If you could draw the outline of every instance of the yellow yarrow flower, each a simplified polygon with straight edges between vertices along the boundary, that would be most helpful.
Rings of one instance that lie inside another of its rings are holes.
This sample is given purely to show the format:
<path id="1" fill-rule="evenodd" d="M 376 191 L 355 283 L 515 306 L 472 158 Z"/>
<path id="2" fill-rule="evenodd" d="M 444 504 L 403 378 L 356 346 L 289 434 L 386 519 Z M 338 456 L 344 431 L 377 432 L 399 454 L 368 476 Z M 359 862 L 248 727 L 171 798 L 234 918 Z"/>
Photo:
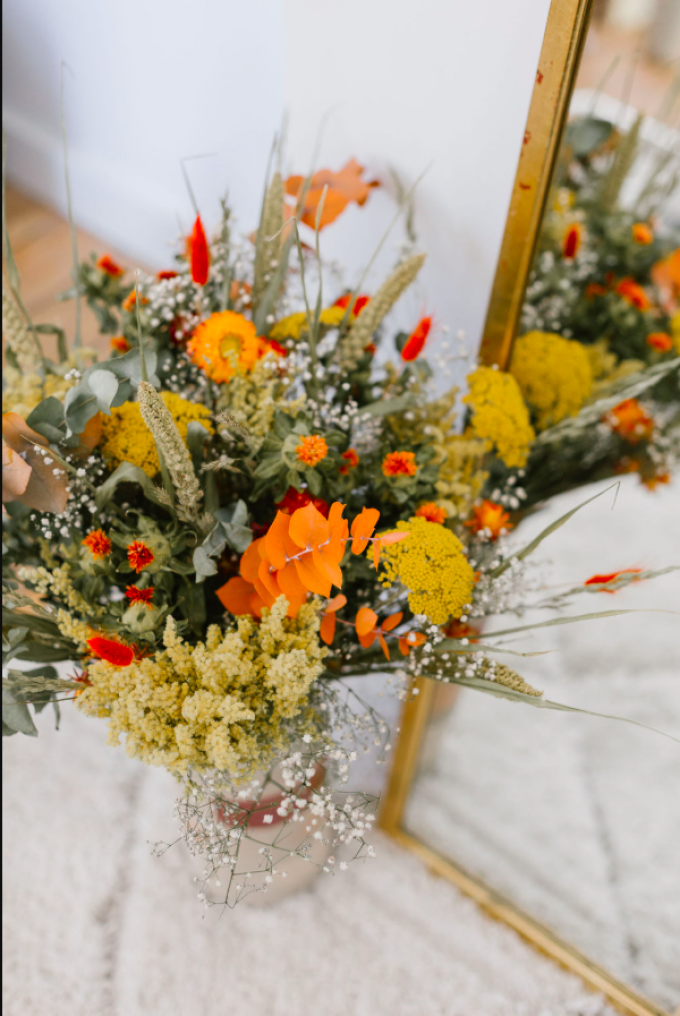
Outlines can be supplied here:
<path id="1" fill-rule="evenodd" d="M 591 393 L 593 385 L 593 375 L 589 354 L 581 343 L 563 338 L 555 334 L 535 331 L 526 334 L 515 341 L 509 370 L 517 382 L 527 403 L 535 414 L 537 427 L 539 431 L 577 414 Z"/>
<path id="2" fill-rule="evenodd" d="M 128 402 L 119 407 L 112 408 L 111 416 L 102 415 L 102 433 L 99 449 L 102 455 L 114 468 L 125 462 L 136 465 L 153 478 L 159 471 L 160 466 L 153 436 L 143 420 L 138 403 Z M 214 432 L 209 409 L 205 406 L 187 401 L 175 393 L 165 391 L 160 394 L 177 426 L 182 438 L 186 441 L 188 426 L 191 421 L 199 421 L 210 433 Z"/>
<path id="3" fill-rule="evenodd" d="M 299 340 L 302 334 L 308 332 L 308 320 L 306 312 L 300 312 L 282 319 L 273 326 L 268 337 L 280 342 L 287 339 Z M 327 328 L 331 328 L 339 326 L 345 314 L 345 308 L 333 306 L 320 311 L 320 324 Z"/>
<path id="4" fill-rule="evenodd" d="M 485 366 L 480 366 L 467 378 L 469 390 L 463 401 L 471 406 L 473 411 L 471 426 L 474 436 L 484 441 L 488 450 L 495 448 L 500 459 L 510 468 L 525 466 L 530 448 L 535 438 L 535 433 L 531 425 L 528 410 L 516 381 L 510 374 Z"/>
<path id="5" fill-rule="evenodd" d="M 328 652 L 318 639 L 319 615 L 313 602 L 302 606 L 295 620 L 286 617 L 288 602 L 281 596 L 269 610 L 264 610 L 261 624 L 248 617 L 239 618 L 235 629 L 224 633 L 216 624 L 209 627 L 205 641 L 192 645 L 183 641 L 171 616 L 167 620 L 163 639 L 165 648 L 151 656 L 133 661 L 128 667 L 116 666 L 101 660 L 87 666 L 90 683 L 78 698 L 76 706 L 91 716 L 109 718 L 109 743 L 117 745 L 121 734 L 126 736 L 126 752 L 148 764 L 162 766 L 177 774 L 218 770 L 236 781 L 243 781 L 290 749 L 292 738 L 305 733 L 317 734 L 314 711 L 308 705 L 309 690 L 324 670 L 322 661 Z M 293 726 L 286 721 L 297 718 Z"/>
<path id="6" fill-rule="evenodd" d="M 443 624 L 451 617 L 458 617 L 472 598 L 474 583 L 474 571 L 463 553 L 463 545 L 457 536 L 442 525 L 419 517 L 397 523 L 396 529 L 410 533 L 405 539 L 383 548 L 381 562 L 383 569 L 382 585 L 387 586 L 400 581 L 409 591 L 409 605 L 414 614 L 425 614 L 434 624 Z"/>

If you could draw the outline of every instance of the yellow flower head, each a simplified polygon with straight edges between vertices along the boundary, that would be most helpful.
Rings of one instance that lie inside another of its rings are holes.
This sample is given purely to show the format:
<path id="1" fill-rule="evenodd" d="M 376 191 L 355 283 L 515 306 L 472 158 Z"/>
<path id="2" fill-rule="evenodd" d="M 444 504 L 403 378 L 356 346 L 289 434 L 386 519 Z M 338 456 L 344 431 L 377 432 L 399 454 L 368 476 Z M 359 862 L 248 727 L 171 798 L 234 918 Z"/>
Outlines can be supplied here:
<path id="1" fill-rule="evenodd" d="M 419 516 L 397 523 L 396 529 L 410 533 L 405 539 L 383 548 L 381 562 L 384 569 L 382 581 L 384 586 L 400 581 L 409 591 L 409 605 L 414 614 L 424 614 L 435 624 L 444 624 L 451 616 L 458 617 L 471 600 L 474 583 L 474 572 L 463 552 L 463 544 L 451 531 L 442 525 Z"/>
<path id="2" fill-rule="evenodd" d="M 680 309 L 671 317 L 671 333 L 674 340 L 676 352 L 680 355 Z"/>
<path id="3" fill-rule="evenodd" d="M 271 348 L 266 340 L 257 336 L 255 325 L 240 314 L 230 311 L 213 313 L 209 318 L 198 326 L 187 346 L 187 351 L 197 365 L 213 380 L 218 383 L 228 382 L 233 375 L 250 371 L 258 361 Z"/>
<path id="4" fill-rule="evenodd" d="M 463 401 L 472 407 L 472 429 L 474 436 L 484 441 L 488 451 L 494 446 L 500 459 L 510 468 L 525 466 L 530 448 L 535 438 L 535 433 L 530 423 L 529 414 L 516 380 L 510 374 L 485 366 L 479 366 L 468 378 L 469 390 Z"/>
<path id="5" fill-rule="evenodd" d="M 114 468 L 126 461 L 141 468 L 148 475 L 153 477 L 159 472 L 160 466 L 153 435 L 144 422 L 138 404 L 129 402 L 111 410 L 111 416 L 102 415 L 102 435 L 99 449 L 102 455 Z M 176 423 L 182 438 L 186 440 L 188 425 L 191 421 L 199 421 L 211 434 L 214 429 L 210 421 L 210 411 L 206 406 L 186 401 L 177 394 L 166 391 L 160 395 Z"/>
<path id="6" fill-rule="evenodd" d="M 566 418 L 577 414 L 591 393 L 593 384 L 592 366 L 587 351 L 581 343 L 563 338 L 555 334 L 540 332 L 530 332 L 517 339 L 513 348 L 510 371 L 516 380 L 527 403 L 535 415 L 538 430 L 542 430 Z"/>
<path id="7" fill-rule="evenodd" d="M 308 332 L 308 320 L 306 312 L 300 312 L 282 319 L 273 326 L 269 334 L 271 338 L 279 342 L 288 339 L 299 340 L 302 334 Z M 342 307 L 332 306 L 321 311 L 320 318 L 320 323 L 327 328 L 337 327 L 343 319 L 346 309 Z"/>

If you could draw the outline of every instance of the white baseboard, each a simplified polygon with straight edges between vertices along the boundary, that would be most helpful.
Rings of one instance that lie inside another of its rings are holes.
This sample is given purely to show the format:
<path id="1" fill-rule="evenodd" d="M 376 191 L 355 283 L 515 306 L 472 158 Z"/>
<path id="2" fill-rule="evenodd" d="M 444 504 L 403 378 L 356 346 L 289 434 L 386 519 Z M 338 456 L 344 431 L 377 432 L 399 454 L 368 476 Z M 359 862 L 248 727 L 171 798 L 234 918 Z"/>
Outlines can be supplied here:
<path id="1" fill-rule="evenodd" d="M 117 165 L 69 146 L 69 166 L 75 219 L 78 226 L 109 244 L 112 248 L 141 264 L 154 269 L 169 266 L 171 254 L 169 243 L 177 233 L 178 194 L 163 194 L 155 182 L 131 175 L 129 165 Z M 66 216 L 67 211 L 62 140 L 35 125 L 6 107 L 2 113 L 7 144 L 7 176 L 11 184 Z"/>

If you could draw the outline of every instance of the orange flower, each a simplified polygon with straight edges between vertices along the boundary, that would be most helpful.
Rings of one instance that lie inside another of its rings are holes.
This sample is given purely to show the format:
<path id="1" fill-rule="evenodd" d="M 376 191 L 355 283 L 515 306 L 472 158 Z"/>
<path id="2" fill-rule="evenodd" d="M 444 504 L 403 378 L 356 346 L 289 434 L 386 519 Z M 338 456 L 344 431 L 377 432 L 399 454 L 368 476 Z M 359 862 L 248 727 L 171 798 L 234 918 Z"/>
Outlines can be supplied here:
<path id="1" fill-rule="evenodd" d="M 120 278 L 124 273 L 125 269 L 118 265 L 107 253 L 98 259 L 96 263 L 96 267 L 106 274 L 114 278 Z"/>
<path id="2" fill-rule="evenodd" d="M 431 522 L 442 524 L 448 516 L 446 510 L 433 502 L 427 502 L 418 507 L 415 512 L 416 517 L 421 517 Z"/>
<path id="3" fill-rule="evenodd" d="M 480 628 L 462 621 L 461 623 L 460 619 L 453 619 L 442 629 L 442 633 L 448 638 L 457 639 L 468 638 L 470 642 L 478 641 L 478 637 L 481 632 Z"/>
<path id="4" fill-rule="evenodd" d="M 111 347 L 116 351 L 123 354 L 129 351 L 131 347 L 127 339 L 123 335 L 117 336 L 111 338 L 110 343 Z"/>
<path id="5" fill-rule="evenodd" d="M 326 441 L 322 436 L 316 435 L 311 435 L 302 437 L 296 448 L 297 457 L 298 461 L 302 462 L 311 467 L 314 467 L 326 457 L 328 453 L 328 446 Z"/>
<path id="6" fill-rule="evenodd" d="M 616 292 L 628 303 L 632 306 L 641 311 L 646 311 L 651 307 L 651 303 L 643 288 L 630 277 L 626 277 L 619 282 L 616 287 Z"/>
<path id="7" fill-rule="evenodd" d="M 641 481 L 645 487 L 650 490 L 654 491 L 658 485 L 668 485 L 671 481 L 671 475 L 668 473 L 662 473 L 646 478 L 642 478 Z"/>
<path id="8" fill-rule="evenodd" d="M 357 467 L 360 461 L 359 454 L 352 448 L 348 449 L 342 453 L 342 459 L 346 461 L 347 465 L 343 465 L 339 469 L 340 474 L 347 475 L 350 469 L 353 469 Z"/>
<path id="9" fill-rule="evenodd" d="M 371 609 L 363 606 L 357 613 L 355 621 L 355 627 L 360 644 L 365 648 L 370 648 L 377 637 L 387 661 L 390 661 L 390 652 L 384 636 L 400 624 L 403 618 L 403 612 L 398 612 L 387 617 L 382 623 L 379 630 L 377 627 L 378 615 Z"/>
<path id="10" fill-rule="evenodd" d="M 136 307 L 137 301 L 137 294 L 136 289 L 132 289 L 124 300 L 121 307 L 126 311 L 130 312 Z M 149 303 L 148 298 L 142 297 L 140 302 L 142 306 Z"/>
<path id="11" fill-rule="evenodd" d="M 129 563 L 134 570 L 138 573 L 154 561 L 154 555 L 152 551 L 143 541 L 134 540 L 127 548 L 127 555 Z"/>
<path id="12" fill-rule="evenodd" d="M 635 568 L 630 569 L 626 569 L 606 574 L 598 574 L 594 575 L 584 582 L 584 586 L 597 585 L 603 585 L 608 584 L 614 581 L 620 576 L 629 574 L 634 575 L 640 573 L 643 569 Z M 614 589 L 604 589 L 600 591 L 612 594 L 617 590 Z"/>
<path id="13" fill-rule="evenodd" d="M 107 556 L 111 553 L 112 543 L 109 537 L 100 528 L 90 532 L 82 541 L 96 560 Z"/>
<path id="14" fill-rule="evenodd" d="M 432 326 L 432 316 L 426 316 L 419 321 L 414 330 L 408 338 L 401 352 L 401 357 L 404 362 L 410 362 L 415 360 L 420 354 L 423 348 Z"/>
<path id="15" fill-rule="evenodd" d="M 382 471 L 384 476 L 414 476 L 417 471 L 417 466 L 415 460 L 415 453 L 406 451 L 396 451 L 387 454 L 384 459 L 382 465 Z"/>
<path id="16" fill-rule="evenodd" d="M 345 505 L 335 501 L 326 520 L 311 503 L 289 515 L 279 511 L 265 536 L 252 542 L 241 558 L 239 576 L 231 579 L 216 592 L 225 609 L 236 615 L 250 614 L 259 617 L 264 607 L 271 607 L 278 597 L 285 596 L 289 603 L 288 616 L 295 617 L 310 592 L 329 597 L 332 586 L 342 587 L 343 577 L 340 566 L 349 536 L 349 524 L 342 516 Z M 352 524 L 352 553 L 360 553 L 370 540 L 380 513 L 374 509 L 364 509 Z M 376 545 L 405 538 L 409 534 L 400 532 L 373 538 Z"/>
<path id="17" fill-rule="evenodd" d="M 370 301 L 371 298 L 367 295 L 359 295 L 356 299 L 351 314 L 352 318 L 356 318 Z M 346 309 L 350 303 L 351 293 L 347 293 L 334 302 L 334 306 Z"/>
<path id="18" fill-rule="evenodd" d="M 135 653 L 132 647 L 111 639 L 99 636 L 95 636 L 87 640 L 87 644 L 95 655 L 101 659 L 115 666 L 122 667 L 126 667 L 130 665 L 135 657 Z"/>
<path id="19" fill-rule="evenodd" d="M 187 239 L 187 256 L 189 260 L 192 279 L 197 285 L 204 286 L 208 280 L 210 261 L 210 255 L 206 236 L 200 215 L 197 215 L 192 232 Z"/>
<path id="20" fill-rule="evenodd" d="M 213 314 L 198 326 L 187 346 L 187 351 L 194 361 L 210 378 L 218 383 L 228 382 L 236 371 L 244 373 L 250 371 L 271 347 L 265 339 L 257 336 L 255 325 L 240 314 L 230 311 L 222 311 Z"/>
<path id="21" fill-rule="evenodd" d="M 427 641 L 427 637 L 423 633 L 411 631 L 407 633 L 399 638 L 399 648 L 402 655 L 407 656 L 412 648 L 416 648 L 422 645 Z"/>
<path id="22" fill-rule="evenodd" d="M 649 347 L 661 353 L 666 353 L 672 350 L 674 345 L 672 337 L 668 333 L 662 332 L 655 332 L 647 335 L 646 342 Z"/>
<path id="23" fill-rule="evenodd" d="M 585 295 L 588 300 L 592 299 L 596 296 L 602 296 L 606 295 L 607 291 L 606 287 L 598 283 L 589 283 L 585 290 Z"/>
<path id="24" fill-rule="evenodd" d="M 634 223 L 631 228 L 633 239 L 635 242 L 641 245 L 650 245 L 654 239 L 654 234 L 651 228 L 646 223 Z"/>
<path id="25" fill-rule="evenodd" d="M 374 183 L 366 183 L 361 179 L 364 168 L 352 158 L 337 174 L 329 170 L 320 170 L 312 176 L 305 200 L 300 221 L 315 229 L 317 210 L 325 187 L 327 187 L 319 228 L 332 223 L 353 200 L 359 205 L 363 205 L 369 196 L 370 188 L 378 185 Z M 306 178 L 299 175 L 292 175 L 285 182 L 286 194 L 296 198 L 300 195 Z"/>
<path id="26" fill-rule="evenodd" d="M 144 603 L 151 609 L 154 592 L 153 586 L 145 589 L 141 589 L 135 585 L 129 585 L 126 589 L 125 596 L 130 600 L 132 604 L 139 603 Z"/>
<path id="27" fill-rule="evenodd" d="M 474 533 L 483 533 L 495 542 L 504 530 L 508 530 L 512 528 L 507 511 L 500 504 L 484 499 L 481 504 L 473 506 L 473 518 L 463 524 Z"/>
<path id="28" fill-rule="evenodd" d="M 177 277 L 178 273 L 173 270 L 162 270 L 157 273 L 156 278 L 159 280 L 169 280 Z"/>
<path id="29" fill-rule="evenodd" d="M 562 247 L 562 255 L 564 259 L 571 260 L 576 256 L 580 247 L 582 235 L 582 227 L 577 223 L 573 223 L 566 230 L 563 238 Z"/>
<path id="30" fill-rule="evenodd" d="M 654 420 L 639 403 L 636 399 L 627 399 L 617 405 L 605 415 L 604 420 L 611 428 L 617 434 L 629 443 L 634 444 L 643 439 L 649 440 L 654 430 Z"/>

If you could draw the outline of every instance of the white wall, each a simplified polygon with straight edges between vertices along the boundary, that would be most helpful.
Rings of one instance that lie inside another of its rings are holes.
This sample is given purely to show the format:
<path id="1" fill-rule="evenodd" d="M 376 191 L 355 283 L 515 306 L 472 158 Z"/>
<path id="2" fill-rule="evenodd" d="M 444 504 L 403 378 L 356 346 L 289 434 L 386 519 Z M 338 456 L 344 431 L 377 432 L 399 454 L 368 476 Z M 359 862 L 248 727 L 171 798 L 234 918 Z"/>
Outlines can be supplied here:
<path id="1" fill-rule="evenodd" d="M 225 0 L 115 0 L 8 0 L 3 6 L 3 102 L 10 177 L 19 185 L 63 210 L 64 194 L 59 105 L 61 60 L 73 69 L 66 82 L 66 107 L 75 213 L 78 223 L 123 251 L 154 267 L 166 264 L 168 245 L 178 231 L 178 213 L 187 226 L 193 218 L 179 163 L 180 158 L 212 151 L 218 157 L 190 163 L 196 196 L 207 221 L 217 220 L 219 197 L 227 188 L 247 228 L 257 217 L 268 151 L 283 114 L 284 46 L 283 0 L 258 0 L 254 3 Z"/>
<path id="2" fill-rule="evenodd" d="M 289 113 L 289 169 L 306 171 L 323 116 L 332 110 L 321 145 L 320 165 L 339 168 L 352 154 L 382 176 L 390 163 L 408 184 L 431 162 L 432 166 L 418 190 L 416 225 L 429 259 L 420 288 L 398 315 L 407 327 L 425 309 L 456 330 L 465 329 L 473 348 L 479 341 L 503 229 L 550 0 L 261 0 L 204 0 L 106 4 L 75 0 L 6 0 L 4 7 L 5 118 L 11 179 L 51 203 L 63 208 L 63 183 L 59 134 L 59 71 L 62 58 L 74 70 L 67 82 L 67 108 L 76 217 L 82 225 L 150 265 L 161 265 L 177 228 L 177 212 L 187 224 L 191 212 L 178 165 L 181 156 L 214 151 L 219 156 L 190 166 L 199 202 L 208 222 L 216 217 L 218 196 L 227 186 L 244 232 L 256 222 L 268 146 L 286 107 Z M 387 191 L 375 191 L 363 211 L 353 208 L 323 234 L 324 253 L 343 259 L 353 278 L 372 250 L 394 208 Z M 393 261 L 396 252 L 390 242 L 378 267 L 381 272 Z"/>

